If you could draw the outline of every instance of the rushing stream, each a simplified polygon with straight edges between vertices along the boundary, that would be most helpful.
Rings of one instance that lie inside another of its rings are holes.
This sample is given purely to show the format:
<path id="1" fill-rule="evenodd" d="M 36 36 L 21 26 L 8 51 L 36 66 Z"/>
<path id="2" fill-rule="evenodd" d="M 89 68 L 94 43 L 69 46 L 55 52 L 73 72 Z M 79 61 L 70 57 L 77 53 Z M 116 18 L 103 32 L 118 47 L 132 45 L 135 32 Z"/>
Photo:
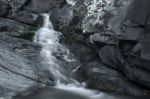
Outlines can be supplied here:
<path id="1" fill-rule="evenodd" d="M 67 50 L 65 50 L 63 46 L 60 44 L 59 43 L 59 38 L 61 34 L 61 33 L 58 32 L 53 29 L 53 26 L 50 20 L 49 19 L 49 14 L 43 14 L 44 19 L 44 23 L 43 27 L 39 29 L 36 33 L 34 41 L 40 43 L 42 46 L 43 47 L 41 51 L 41 55 L 43 58 L 45 63 L 46 62 L 47 64 L 49 69 L 53 75 L 55 79 L 56 83 L 60 81 L 66 81 L 67 79 L 68 78 L 61 73 L 61 69 L 58 63 L 59 62 L 55 56 L 54 57 L 54 53 L 55 55 L 63 53 L 63 55 L 60 56 L 63 56 L 65 59 L 66 55 L 65 54 L 68 54 Z"/>
<path id="2" fill-rule="evenodd" d="M 42 56 L 44 60 L 43 60 L 47 65 L 49 69 L 54 77 L 54 80 L 56 85 L 52 88 L 47 88 L 43 90 L 42 90 L 38 93 L 26 97 L 16 98 L 19 99 L 134 99 L 132 98 L 120 97 L 109 95 L 106 94 L 98 91 L 87 89 L 83 86 L 86 84 L 82 84 L 77 81 L 70 76 L 70 77 L 65 74 L 66 71 L 64 70 L 56 56 L 62 57 L 61 58 L 65 61 L 71 62 L 75 61 L 74 59 L 70 58 L 70 53 L 68 49 L 66 47 L 59 43 L 59 41 L 61 33 L 54 30 L 53 26 L 50 19 L 50 15 L 48 14 L 43 14 L 44 20 L 44 22 L 43 27 L 42 27 L 37 31 L 35 36 L 34 41 L 41 44 L 42 45 L 41 56 Z M 71 75 L 72 72 L 71 71 L 69 75 Z"/>

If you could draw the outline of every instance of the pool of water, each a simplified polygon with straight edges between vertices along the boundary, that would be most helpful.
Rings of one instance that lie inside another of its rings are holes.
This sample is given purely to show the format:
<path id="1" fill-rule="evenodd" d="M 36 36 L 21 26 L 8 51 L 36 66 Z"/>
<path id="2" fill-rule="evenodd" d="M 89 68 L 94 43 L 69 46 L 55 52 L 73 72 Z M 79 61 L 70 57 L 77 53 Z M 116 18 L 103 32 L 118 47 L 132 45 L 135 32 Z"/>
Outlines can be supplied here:
<path id="1" fill-rule="evenodd" d="M 45 88 L 47 89 L 43 89 L 36 93 L 26 96 L 18 96 L 13 98 L 16 99 L 150 99 L 150 97 L 145 97 L 147 96 L 143 97 L 138 97 L 122 96 L 113 95 L 102 93 L 100 93 L 92 97 L 89 97 L 88 93 L 87 96 L 77 93 L 72 91 L 66 90 L 55 88 Z"/>

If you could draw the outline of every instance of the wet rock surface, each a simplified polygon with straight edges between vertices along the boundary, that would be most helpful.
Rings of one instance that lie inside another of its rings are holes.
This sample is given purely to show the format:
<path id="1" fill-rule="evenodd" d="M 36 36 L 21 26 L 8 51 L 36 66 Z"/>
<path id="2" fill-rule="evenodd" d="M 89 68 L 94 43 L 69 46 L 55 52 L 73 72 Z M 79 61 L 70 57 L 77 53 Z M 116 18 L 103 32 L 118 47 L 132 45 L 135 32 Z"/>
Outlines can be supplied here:
<path id="1" fill-rule="evenodd" d="M 8 98 L 19 93 L 24 93 L 30 89 L 35 89 L 50 82 L 51 75 L 46 66 L 41 62 L 42 60 L 39 54 L 41 47 L 39 44 L 32 42 L 34 34 L 37 29 L 42 23 L 41 13 L 45 13 L 50 12 L 52 21 L 55 29 L 63 33 L 63 37 L 61 38 L 61 42 L 66 44 L 70 50 L 82 64 L 75 74 L 80 75 L 80 81 L 84 81 L 88 83 L 88 87 L 105 91 L 114 92 L 119 94 L 136 95 L 136 96 L 149 95 L 150 89 L 150 46 L 149 48 L 150 43 L 149 10 L 149 0 L 80 0 L 0 0 L 0 77 L 0 96 Z"/>
<path id="2" fill-rule="evenodd" d="M 73 11 L 73 17 L 71 16 L 72 20 L 71 20 L 69 25 L 63 24 L 63 21 L 55 22 L 59 19 L 53 19 L 53 23 L 55 24 L 55 28 L 63 32 L 65 37 L 66 37 L 64 41 L 81 62 L 82 64 L 78 72 L 83 76 L 84 80 L 88 82 L 88 86 L 91 87 L 102 90 L 138 96 L 139 95 L 144 95 L 149 94 L 150 87 L 148 86 L 149 82 L 150 75 L 149 68 L 149 45 L 148 47 L 149 41 L 149 16 L 149 7 L 148 0 L 141 1 L 137 0 L 130 1 L 128 0 L 122 1 L 124 0 L 85 0 L 81 1 L 77 0 L 75 5 L 71 7 Z"/>

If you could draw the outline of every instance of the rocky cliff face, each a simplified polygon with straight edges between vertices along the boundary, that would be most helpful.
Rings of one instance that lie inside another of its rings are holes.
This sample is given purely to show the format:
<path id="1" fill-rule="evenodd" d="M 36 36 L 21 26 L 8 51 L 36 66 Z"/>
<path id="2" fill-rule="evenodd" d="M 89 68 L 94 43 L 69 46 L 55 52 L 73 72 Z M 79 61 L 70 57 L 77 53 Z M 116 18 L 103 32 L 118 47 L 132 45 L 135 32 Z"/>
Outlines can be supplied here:
<path id="1" fill-rule="evenodd" d="M 142 95 L 149 94 L 149 80 L 150 74 L 149 70 L 148 45 L 149 40 L 148 31 L 149 31 L 148 27 L 149 27 L 148 23 L 149 11 L 148 0 L 141 1 L 135 0 L 131 1 L 131 0 L 80 0 L 74 0 L 75 4 L 73 5 L 70 4 L 70 9 L 63 10 L 59 9 L 52 14 L 53 23 L 55 24 L 55 28 L 63 32 L 65 37 L 64 42 L 67 43 L 71 50 L 77 57 L 82 63 L 82 65 L 79 71 L 84 78 L 88 83 L 89 87 L 99 89 L 101 90 L 114 92 L 133 95 Z M 63 19 L 64 17 L 71 21 L 66 24 Z M 70 14 L 66 14 L 62 16 L 61 15 L 62 12 L 71 12 Z"/>
<path id="2" fill-rule="evenodd" d="M 82 64 L 76 74 L 82 76 L 81 81 L 86 81 L 89 87 L 105 91 L 114 92 L 121 94 L 136 95 L 144 95 L 149 94 L 150 86 L 150 75 L 149 40 L 149 0 L 80 0 L 0 0 L 0 77 L 0 96 L 8 98 L 19 93 L 20 94 L 24 93 L 29 90 L 39 87 L 51 82 L 50 72 L 48 71 L 41 58 L 39 54 L 40 49 L 40 45 L 33 42 L 32 41 L 34 34 L 37 29 L 42 23 L 41 13 L 45 13 L 50 12 L 52 21 L 56 30 L 63 32 L 62 43 L 66 44 L 70 48 L 71 52 L 75 54 L 77 60 L 80 60 Z"/>

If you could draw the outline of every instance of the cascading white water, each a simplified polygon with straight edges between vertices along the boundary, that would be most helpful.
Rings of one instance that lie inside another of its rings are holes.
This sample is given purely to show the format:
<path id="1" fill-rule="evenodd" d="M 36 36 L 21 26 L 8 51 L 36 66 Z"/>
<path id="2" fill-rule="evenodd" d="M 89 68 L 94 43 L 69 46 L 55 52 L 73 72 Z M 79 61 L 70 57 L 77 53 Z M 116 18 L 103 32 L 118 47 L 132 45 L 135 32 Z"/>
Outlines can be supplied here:
<path id="1" fill-rule="evenodd" d="M 55 76 L 56 80 L 62 79 L 66 79 L 66 77 L 60 73 L 59 69 L 59 65 L 55 63 L 57 63 L 57 59 L 52 55 L 60 49 L 57 48 L 61 47 L 59 43 L 59 36 L 62 35 L 58 32 L 54 31 L 53 26 L 49 19 L 49 15 L 47 14 L 43 14 L 44 19 L 44 23 L 43 27 L 39 29 L 36 33 L 34 41 L 40 43 L 42 46 L 43 47 L 41 51 L 41 55 L 47 63 L 49 66 L 50 71 L 52 72 L 53 76 Z"/>
<path id="2" fill-rule="evenodd" d="M 61 33 L 54 30 L 53 26 L 49 18 L 50 18 L 50 15 L 48 14 L 43 14 L 44 19 L 44 23 L 43 27 L 42 27 L 37 31 L 35 36 L 34 41 L 40 43 L 42 45 L 41 56 L 43 57 L 44 61 L 45 62 L 46 62 L 49 68 L 49 69 L 53 75 L 56 81 L 56 83 L 59 82 L 63 81 L 67 81 L 69 79 L 66 76 L 61 73 L 61 69 L 62 69 L 60 65 L 58 60 L 57 60 L 56 56 L 62 57 L 65 61 L 75 61 L 73 60 L 68 58 L 69 52 L 70 51 L 59 43 L 59 40 Z"/>
<path id="3" fill-rule="evenodd" d="M 48 14 L 43 14 L 44 21 L 44 25 L 37 31 L 35 36 L 34 41 L 41 44 L 42 45 L 41 56 L 43 57 L 44 61 L 45 62 L 46 62 L 48 66 L 50 71 L 53 75 L 55 79 L 56 86 L 53 88 L 55 88 L 71 92 L 79 94 L 84 96 L 88 98 L 89 99 L 105 99 L 99 97 L 103 97 L 103 94 L 98 94 L 97 91 L 95 91 L 84 88 L 83 84 L 78 83 L 77 81 L 72 78 L 72 82 L 68 83 L 67 84 L 63 82 L 68 80 L 71 78 L 66 77 L 62 72 L 61 65 L 59 64 L 59 60 L 54 56 L 61 53 L 61 55 L 59 56 L 63 57 L 64 60 L 69 61 L 73 61 L 75 60 L 71 59 L 68 58 L 70 53 L 69 54 L 69 50 L 61 44 L 60 45 L 59 40 L 61 33 L 54 30 L 53 26 L 50 19 L 50 15 Z"/>
<path id="4" fill-rule="evenodd" d="M 68 4 L 72 5 L 73 7 L 76 3 L 76 1 L 75 0 L 66 0 Z"/>

